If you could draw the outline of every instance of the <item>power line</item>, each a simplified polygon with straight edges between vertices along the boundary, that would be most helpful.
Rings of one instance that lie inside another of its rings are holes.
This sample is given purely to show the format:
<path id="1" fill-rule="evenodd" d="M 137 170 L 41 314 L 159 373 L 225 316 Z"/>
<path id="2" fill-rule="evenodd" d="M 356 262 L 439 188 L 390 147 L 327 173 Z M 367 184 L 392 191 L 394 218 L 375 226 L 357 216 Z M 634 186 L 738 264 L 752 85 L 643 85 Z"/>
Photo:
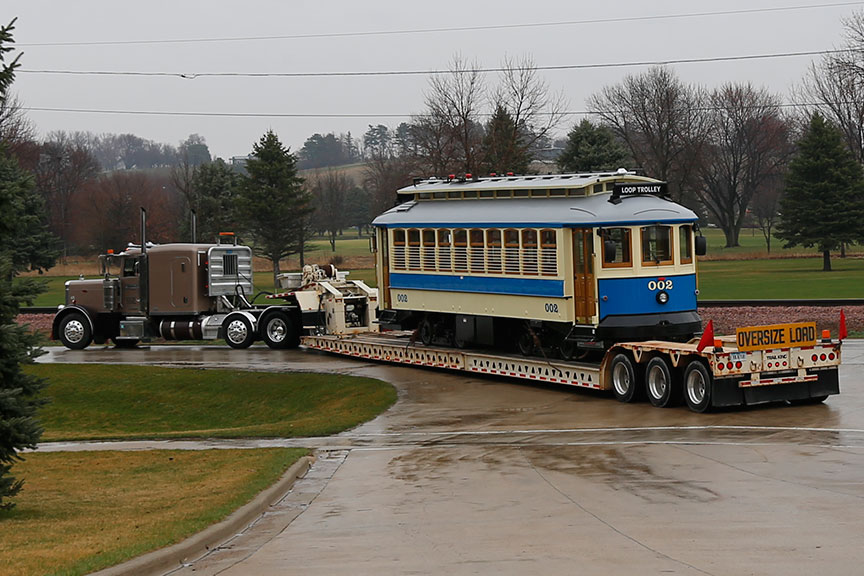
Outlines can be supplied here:
<path id="1" fill-rule="evenodd" d="M 860 5 L 864 2 L 836 2 L 824 4 L 812 4 L 782 7 L 764 8 L 658 15 L 606 18 L 549 22 L 472 26 L 440 27 L 430 28 L 348 32 L 319 33 L 282 35 L 152 40 L 85 41 L 67 42 L 19 43 L 21 47 L 52 47 L 180 44 L 234 42 L 360 37 L 465 32 L 570 26 L 695 18 L 705 17 L 784 12 Z"/>
<path id="2" fill-rule="evenodd" d="M 44 107 L 21 107 L 22 110 L 31 111 L 94 114 L 119 115 L 164 116 L 208 117 L 245 118 L 297 118 L 338 119 L 342 118 L 355 119 L 400 118 L 425 117 L 429 114 L 389 113 L 292 113 L 255 113 L 233 112 L 194 112 L 172 111 L 123 110 L 113 109 L 91 109 Z M 782 103 L 772 106 L 755 106 L 752 108 L 801 108 L 811 106 L 819 106 L 823 104 L 818 102 L 804 102 L 800 103 Z M 581 111 L 563 111 L 555 114 L 563 116 L 598 115 L 599 112 L 585 110 Z M 721 109 L 723 107 L 698 107 L 693 110 L 709 111 Z M 492 116 L 492 113 L 482 113 L 481 116 Z M 856 104 L 851 101 L 844 104 Z M 550 113 L 541 113 L 542 116 Z"/>
<path id="3" fill-rule="evenodd" d="M 215 72 L 189 73 L 128 71 L 85 71 L 63 70 L 39 70 L 17 69 L 17 73 L 56 75 L 91 76 L 158 77 L 173 77 L 190 80 L 207 77 L 276 78 L 347 77 L 402 76 L 433 75 L 452 74 L 453 70 L 412 70 L 337 72 Z M 652 66 L 756 60 L 849 53 L 849 49 L 834 49 L 830 50 L 806 51 L 763 54 L 698 58 L 685 58 L 649 61 L 633 61 L 629 62 L 531 66 L 534 70 L 549 71 L 576 70 Z M 489 68 L 471 68 L 455 72 L 457 73 L 490 73 L 507 71 L 503 66 Z"/>

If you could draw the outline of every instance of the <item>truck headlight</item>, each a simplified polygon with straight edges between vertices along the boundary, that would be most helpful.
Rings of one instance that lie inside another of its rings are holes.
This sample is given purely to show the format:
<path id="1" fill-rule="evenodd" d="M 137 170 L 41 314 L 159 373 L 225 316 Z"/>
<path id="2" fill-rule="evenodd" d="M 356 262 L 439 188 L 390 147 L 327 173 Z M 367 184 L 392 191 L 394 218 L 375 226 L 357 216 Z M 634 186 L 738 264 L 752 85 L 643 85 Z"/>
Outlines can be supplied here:
<path id="1" fill-rule="evenodd" d="M 659 304 L 664 305 L 669 301 L 669 297 L 668 293 L 664 291 L 660 291 L 656 296 L 656 299 Z"/>

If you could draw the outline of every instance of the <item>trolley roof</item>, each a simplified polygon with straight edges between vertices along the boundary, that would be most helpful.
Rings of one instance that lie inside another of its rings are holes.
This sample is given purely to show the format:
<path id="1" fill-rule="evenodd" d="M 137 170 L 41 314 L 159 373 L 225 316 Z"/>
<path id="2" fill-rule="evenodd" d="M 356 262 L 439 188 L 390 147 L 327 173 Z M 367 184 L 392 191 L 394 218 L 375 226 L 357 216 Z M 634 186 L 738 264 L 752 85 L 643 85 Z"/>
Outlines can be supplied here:
<path id="1" fill-rule="evenodd" d="M 608 182 L 658 182 L 658 180 L 638 175 L 623 168 L 613 172 L 600 172 L 569 174 L 547 175 L 498 176 L 472 179 L 463 177 L 435 178 L 417 181 L 411 186 L 407 186 L 397 191 L 399 195 L 414 195 L 423 193 L 444 192 L 451 192 L 455 190 L 497 190 L 526 189 L 530 190 L 543 189 L 581 189 Z"/>
<path id="2" fill-rule="evenodd" d="M 647 195 L 623 198 L 618 204 L 610 202 L 611 193 L 603 193 L 584 197 L 543 198 L 517 198 L 497 201 L 480 199 L 453 201 L 410 201 L 392 208 L 375 219 L 372 225 L 388 227 L 508 227 L 591 227 L 621 225 L 643 225 L 655 223 L 675 223 L 694 222 L 699 219 L 694 212 L 685 207 L 665 199 Z"/>

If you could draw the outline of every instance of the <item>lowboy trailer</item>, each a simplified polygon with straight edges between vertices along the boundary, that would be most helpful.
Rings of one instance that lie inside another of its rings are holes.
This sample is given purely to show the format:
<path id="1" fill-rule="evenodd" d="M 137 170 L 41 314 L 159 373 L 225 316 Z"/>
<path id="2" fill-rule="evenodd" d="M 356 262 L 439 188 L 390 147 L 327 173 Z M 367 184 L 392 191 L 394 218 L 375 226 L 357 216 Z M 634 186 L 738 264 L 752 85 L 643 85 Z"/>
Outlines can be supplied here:
<path id="1" fill-rule="evenodd" d="M 487 351 L 430 346 L 417 342 L 417 332 L 395 331 L 346 335 L 320 334 L 301 337 L 302 344 L 311 349 L 373 361 L 467 372 L 612 392 L 619 401 L 632 402 L 646 398 L 656 407 L 672 407 L 683 402 L 693 411 L 702 413 L 716 408 L 786 401 L 792 404 L 809 404 L 822 402 L 830 395 L 839 393 L 838 369 L 841 361 L 841 342 L 826 335 L 821 339 L 808 341 L 802 345 L 740 350 L 735 337 L 719 337 L 703 348 L 697 340 L 685 343 L 657 341 L 621 343 L 610 349 L 599 363 L 584 363 Z M 769 329 L 790 331 L 800 324 L 740 329 L 739 333 Z M 815 333 L 815 324 L 804 324 L 811 332 Z"/>

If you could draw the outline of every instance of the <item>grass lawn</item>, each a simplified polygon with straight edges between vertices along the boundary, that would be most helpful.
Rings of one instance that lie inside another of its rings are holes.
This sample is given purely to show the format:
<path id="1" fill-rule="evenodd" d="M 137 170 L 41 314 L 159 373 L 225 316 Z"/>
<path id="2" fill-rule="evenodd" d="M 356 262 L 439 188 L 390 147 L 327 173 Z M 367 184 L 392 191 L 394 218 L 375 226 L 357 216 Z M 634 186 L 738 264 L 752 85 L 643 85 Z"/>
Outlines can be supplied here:
<path id="1" fill-rule="evenodd" d="M 278 479 L 291 464 L 309 451 L 302 449 L 32 453 L 12 467 L 12 476 L 25 480 L 24 490 L 13 499 L 17 507 L 0 515 L 0 575 L 75 575 L 88 573 L 179 541 L 225 517 Z M 25 369 L 50 381 L 44 395 L 52 401 L 39 412 L 45 441 L 83 439 L 307 436 L 334 434 L 377 416 L 397 399 L 393 387 L 377 380 L 338 375 L 254 373 L 219 370 L 169 369 L 133 366 L 36 364 Z"/>
<path id="2" fill-rule="evenodd" d="M 13 467 L 14 477 L 26 479 L 24 489 L 15 499 L 16 507 L 10 511 L 0 511 L 0 572 L 8 576 L 86 574 L 121 562 L 151 550 L 173 544 L 219 521 L 276 481 L 290 465 L 308 451 L 304 449 L 46 453 L 32 453 Z"/>
<path id="3" fill-rule="evenodd" d="M 832 272 L 822 272 L 822 259 L 810 258 L 757 260 L 719 260 L 699 263 L 699 287 L 701 299 L 777 299 L 864 298 L 864 258 L 832 258 Z"/>
<path id="4" fill-rule="evenodd" d="M 772 236 L 771 253 L 767 251 L 765 240 L 760 230 L 756 229 L 743 229 L 739 236 L 739 246 L 725 249 L 725 236 L 720 228 L 702 228 L 702 234 L 707 238 L 708 248 L 706 259 L 755 258 L 766 259 L 770 257 L 777 258 L 786 258 L 796 256 L 815 256 L 821 254 L 814 248 L 805 248 L 798 246 L 787 249 L 783 247 L 783 241 Z M 848 253 L 860 255 L 864 252 L 864 247 L 857 245 L 848 247 Z"/>
<path id="5" fill-rule="evenodd" d="M 264 437 L 293 437 L 329 435 L 351 428 L 379 414 L 395 402 L 396 392 L 392 386 L 377 380 L 349 376 L 300 373 L 263 373 L 234 371 L 157 368 L 138 366 L 36 364 L 26 369 L 50 381 L 44 394 L 52 401 L 41 410 L 40 417 L 44 430 L 43 441 L 141 438 Z"/>

